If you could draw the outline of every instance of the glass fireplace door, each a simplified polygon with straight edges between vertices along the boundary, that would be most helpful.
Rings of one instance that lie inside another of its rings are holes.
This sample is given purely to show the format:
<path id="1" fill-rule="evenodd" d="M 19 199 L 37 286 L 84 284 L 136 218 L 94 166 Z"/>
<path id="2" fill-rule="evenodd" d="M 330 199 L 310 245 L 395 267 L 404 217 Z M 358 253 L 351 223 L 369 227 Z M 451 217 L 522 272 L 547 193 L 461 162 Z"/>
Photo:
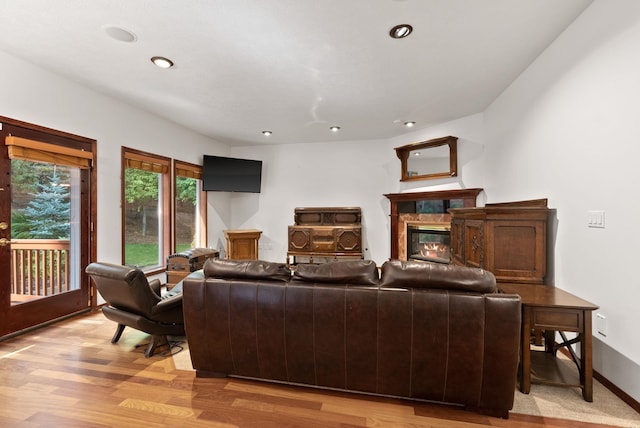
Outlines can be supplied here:
<path id="1" fill-rule="evenodd" d="M 419 260 L 448 264 L 450 260 L 450 232 L 447 228 L 434 226 L 422 225 L 409 225 L 407 229 L 408 231 L 407 237 L 408 259 Z"/>

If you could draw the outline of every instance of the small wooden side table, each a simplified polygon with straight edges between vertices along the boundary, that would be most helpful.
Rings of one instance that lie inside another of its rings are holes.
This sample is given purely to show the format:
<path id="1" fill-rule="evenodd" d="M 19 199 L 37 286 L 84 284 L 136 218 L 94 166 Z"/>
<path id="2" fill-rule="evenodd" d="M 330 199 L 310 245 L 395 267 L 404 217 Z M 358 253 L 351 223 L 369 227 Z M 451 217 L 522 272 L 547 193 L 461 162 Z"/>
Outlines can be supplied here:
<path id="1" fill-rule="evenodd" d="M 499 283 L 498 287 L 501 292 L 509 294 L 517 294 L 521 297 L 522 307 L 522 331 L 519 374 L 520 380 L 520 391 L 526 394 L 530 392 L 531 383 L 541 383 L 553 385 L 581 387 L 584 400 L 593 402 L 592 359 L 592 311 L 599 308 L 593 304 L 554 286 L 538 284 L 514 283 Z M 558 363 L 555 352 L 561 347 L 566 347 L 578 369 L 578 376 L 571 370 Z M 540 329 L 545 331 L 545 351 L 531 350 L 530 339 L 531 329 Z M 580 342 L 580 359 L 570 345 Z M 578 336 L 568 341 L 564 332 L 575 332 Z M 560 333 L 563 343 L 555 343 L 555 332 Z"/>
<path id="2" fill-rule="evenodd" d="M 263 231 L 252 229 L 237 229 L 235 230 L 224 230 L 224 234 L 226 239 L 226 258 L 234 260 L 258 260 L 258 241 Z"/>

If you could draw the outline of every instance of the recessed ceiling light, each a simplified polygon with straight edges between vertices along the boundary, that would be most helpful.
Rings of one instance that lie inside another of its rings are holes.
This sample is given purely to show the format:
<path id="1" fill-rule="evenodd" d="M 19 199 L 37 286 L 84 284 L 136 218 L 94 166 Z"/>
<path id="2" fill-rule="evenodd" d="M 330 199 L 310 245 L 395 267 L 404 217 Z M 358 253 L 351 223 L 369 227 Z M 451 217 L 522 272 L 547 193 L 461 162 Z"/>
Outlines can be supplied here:
<path id="1" fill-rule="evenodd" d="M 417 123 L 414 121 L 408 121 L 404 122 L 404 124 L 406 127 L 412 127 Z"/>
<path id="2" fill-rule="evenodd" d="M 262 131 L 262 133 L 264 136 L 268 136 L 272 135 L 272 131 L 264 130 L 266 131 Z"/>
<path id="3" fill-rule="evenodd" d="M 391 38 L 398 39 L 405 38 L 411 34 L 413 30 L 412 26 L 408 24 L 402 24 L 394 26 L 390 31 L 389 34 Z"/>
<path id="4" fill-rule="evenodd" d="M 174 64 L 172 61 L 164 57 L 159 56 L 155 56 L 151 58 L 151 61 L 157 66 L 161 68 L 166 69 L 171 68 Z"/>
<path id="5" fill-rule="evenodd" d="M 338 126 L 331 126 L 329 129 L 333 132 L 338 132 L 341 128 Z"/>
<path id="6" fill-rule="evenodd" d="M 126 42 L 134 42 L 137 40 L 137 36 L 131 31 L 127 29 L 121 27 L 109 25 L 106 25 L 102 27 L 106 34 L 112 38 L 119 41 Z"/>

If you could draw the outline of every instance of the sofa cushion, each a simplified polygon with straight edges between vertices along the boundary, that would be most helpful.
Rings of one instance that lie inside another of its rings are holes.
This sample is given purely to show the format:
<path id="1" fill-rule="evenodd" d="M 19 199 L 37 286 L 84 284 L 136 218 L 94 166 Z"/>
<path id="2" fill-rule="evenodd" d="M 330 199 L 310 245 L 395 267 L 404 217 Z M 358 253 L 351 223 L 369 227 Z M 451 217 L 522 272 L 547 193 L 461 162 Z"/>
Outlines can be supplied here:
<path id="1" fill-rule="evenodd" d="M 492 293 L 497 291 L 495 276 L 490 272 L 483 269 L 418 261 L 409 261 L 391 260 L 384 263 L 381 270 L 381 287 L 392 288 L 421 288 L 444 289 L 477 292 L 482 293 Z"/>
<path id="2" fill-rule="evenodd" d="M 379 280 L 379 276 L 376 264 L 371 260 L 345 260 L 341 261 L 335 261 L 322 264 L 298 264 L 294 273 L 294 281 L 304 282 L 325 283 L 323 284 L 331 283 L 345 285 L 377 285 Z"/>
<path id="3" fill-rule="evenodd" d="M 261 260 L 237 260 L 215 259 L 210 259 L 205 262 L 203 269 L 206 277 L 233 279 L 268 280 L 287 281 L 291 280 L 291 270 L 283 263 L 270 262 Z"/>

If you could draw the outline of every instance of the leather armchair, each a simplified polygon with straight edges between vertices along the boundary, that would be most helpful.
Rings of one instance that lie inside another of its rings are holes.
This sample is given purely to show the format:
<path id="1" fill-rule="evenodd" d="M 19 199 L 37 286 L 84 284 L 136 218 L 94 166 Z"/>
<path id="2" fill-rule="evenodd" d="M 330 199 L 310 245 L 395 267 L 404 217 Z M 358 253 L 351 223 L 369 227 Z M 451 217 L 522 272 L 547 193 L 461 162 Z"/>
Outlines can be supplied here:
<path id="1" fill-rule="evenodd" d="M 157 348 L 169 346 L 168 336 L 185 336 L 181 284 L 175 287 L 168 293 L 161 295 L 161 284 L 159 280 L 153 280 L 149 282 L 142 270 L 114 264 L 94 262 L 87 266 L 86 271 L 95 283 L 98 290 L 106 302 L 102 309 L 104 315 L 109 319 L 119 324 L 111 341 L 113 343 L 118 342 L 126 326 L 139 330 L 151 335 L 151 340 L 145 352 L 145 357 L 151 357 Z"/>

